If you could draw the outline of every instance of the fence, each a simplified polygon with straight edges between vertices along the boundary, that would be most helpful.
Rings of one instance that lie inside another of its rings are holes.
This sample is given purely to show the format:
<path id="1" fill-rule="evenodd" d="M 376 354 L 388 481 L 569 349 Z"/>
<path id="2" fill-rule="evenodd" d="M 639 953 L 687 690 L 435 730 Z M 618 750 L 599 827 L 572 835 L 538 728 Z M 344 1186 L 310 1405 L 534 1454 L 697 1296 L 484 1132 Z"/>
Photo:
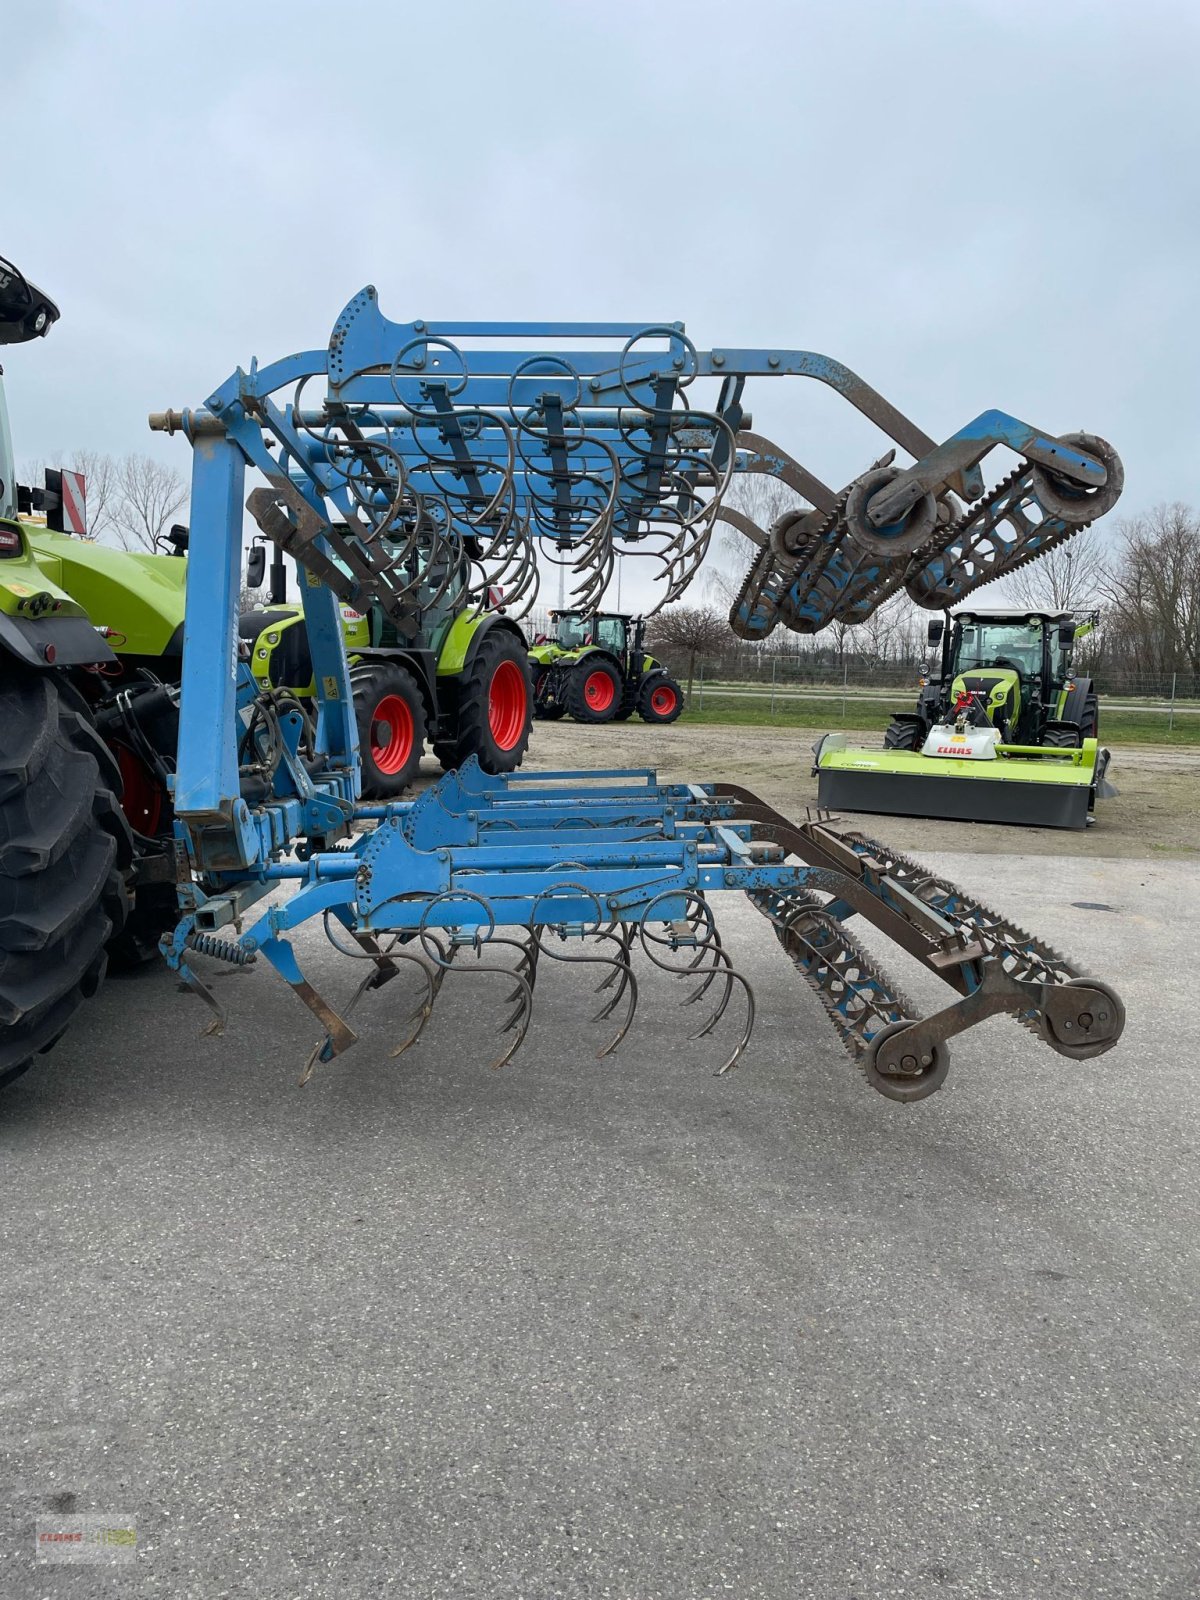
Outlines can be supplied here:
<path id="1" fill-rule="evenodd" d="M 848 656 L 839 665 L 805 656 L 777 655 L 754 662 L 712 657 L 698 661 L 691 681 L 690 711 L 701 720 L 752 723 L 774 722 L 813 727 L 875 728 L 885 724 L 892 712 L 914 707 L 919 688 L 919 667 L 886 665 Z M 1200 744 L 1200 683 L 1190 674 L 1125 674 L 1120 678 L 1120 692 L 1109 692 L 1105 677 L 1097 679 L 1101 697 L 1102 732 L 1145 743 L 1159 738 Z M 686 664 L 676 656 L 672 663 L 687 688 Z"/>

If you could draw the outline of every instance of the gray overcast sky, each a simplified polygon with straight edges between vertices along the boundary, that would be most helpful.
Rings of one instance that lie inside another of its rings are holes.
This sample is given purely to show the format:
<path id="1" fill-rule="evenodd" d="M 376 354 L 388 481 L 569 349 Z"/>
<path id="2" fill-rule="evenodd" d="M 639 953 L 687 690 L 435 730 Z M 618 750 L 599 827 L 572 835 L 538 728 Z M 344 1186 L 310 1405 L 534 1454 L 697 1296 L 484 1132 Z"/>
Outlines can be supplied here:
<path id="1" fill-rule="evenodd" d="M 149 451 L 188 467 L 187 445 L 147 434 L 148 410 L 197 403 L 238 364 L 324 343 L 338 309 L 364 282 L 375 282 L 389 317 L 683 319 L 698 344 L 798 345 L 840 357 L 939 438 L 994 404 L 1055 433 L 1082 428 L 1110 437 L 1127 463 L 1126 512 L 1173 497 L 1198 501 L 1200 7 L 1195 0 L 1076 4 L 1061 0 L 707 4 L 704 0 L 407 4 L 155 4 L 0 0 L 5 147 L 1 249 L 57 299 L 63 318 L 47 341 L 7 352 L 9 401 L 18 460 L 84 447 Z M 868 463 L 879 437 L 828 391 L 795 380 L 755 386 L 754 421 L 828 481 L 842 483 Z"/>

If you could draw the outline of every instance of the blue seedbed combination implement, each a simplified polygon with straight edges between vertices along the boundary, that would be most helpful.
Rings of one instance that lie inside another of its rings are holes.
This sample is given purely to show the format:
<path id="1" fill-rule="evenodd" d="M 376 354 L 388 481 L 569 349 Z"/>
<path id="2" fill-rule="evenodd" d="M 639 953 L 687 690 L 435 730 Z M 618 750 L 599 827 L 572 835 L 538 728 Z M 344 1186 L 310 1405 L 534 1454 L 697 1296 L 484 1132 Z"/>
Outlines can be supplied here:
<path id="1" fill-rule="evenodd" d="M 448 973 L 491 974 L 503 1006 L 497 1066 L 511 1057 L 529 1025 L 538 966 L 547 959 L 585 963 L 603 990 L 601 1055 L 625 1037 L 639 997 L 635 960 L 680 974 L 697 1004 L 698 1033 L 730 1032 L 722 1071 L 742 1055 L 754 1016 L 753 991 L 721 942 L 709 897 L 740 890 L 766 918 L 869 1081 L 892 1100 L 919 1100 L 943 1083 L 949 1038 L 984 1016 L 1007 1011 L 1067 1057 L 1093 1057 L 1117 1042 L 1124 1014 L 1113 991 L 931 871 L 823 815 L 798 825 L 733 786 L 661 784 L 651 770 L 517 773 L 490 778 L 471 760 L 411 801 L 363 805 L 340 605 L 383 607 L 402 638 L 436 583 L 467 576 L 479 603 L 529 604 L 546 563 L 569 567 L 575 608 L 598 606 L 618 555 L 647 556 L 665 604 L 681 595 L 703 559 L 718 518 L 734 522 L 758 548 L 731 625 L 746 637 L 762 637 L 779 621 L 802 631 L 864 617 L 899 587 L 937 608 L 1055 544 L 1110 505 L 1121 487 L 1116 454 L 1091 435 L 1057 438 L 991 411 L 939 446 L 842 365 L 806 351 L 695 348 L 681 325 L 391 323 L 367 287 L 339 315 L 327 346 L 235 372 L 199 409 L 155 415 L 152 427 L 184 433 L 193 446 L 190 554 L 175 805 L 181 921 L 162 943 L 168 963 L 219 1012 L 195 956 L 273 965 L 323 1028 L 307 1071 L 355 1042 L 349 1018 L 359 997 L 406 973 L 417 995 L 395 1053 L 413 1044 Z M 836 494 L 778 447 L 754 433 L 743 403 L 748 380 L 792 375 L 828 383 L 916 460 L 902 471 L 889 458 Z M 296 564 L 315 676 L 315 723 L 255 679 L 238 643 L 238 606 L 245 505 L 258 525 Z M 954 991 L 947 1008 L 922 1019 L 848 927 L 855 916 L 892 938 Z M 338 1011 L 304 974 L 291 936 L 313 920 L 366 973 L 353 999 Z M 737 473 L 772 473 L 812 506 L 758 530 L 725 500 Z M 1022 455 L 1026 466 L 994 495 L 984 495 L 979 462 L 998 443 Z"/>

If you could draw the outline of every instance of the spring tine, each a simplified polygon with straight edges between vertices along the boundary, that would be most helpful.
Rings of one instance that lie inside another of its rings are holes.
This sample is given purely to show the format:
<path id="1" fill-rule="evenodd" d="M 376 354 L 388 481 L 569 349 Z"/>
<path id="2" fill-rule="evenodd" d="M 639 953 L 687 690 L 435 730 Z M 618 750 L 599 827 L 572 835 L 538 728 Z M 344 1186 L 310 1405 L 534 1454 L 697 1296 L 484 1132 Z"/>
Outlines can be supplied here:
<path id="1" fill-rule="evenodd" d="M 719 1076 L 724 1075 L 735 1067 L 747 1047 L 753 1031 L 756 1014 L 756 1004 L 753 990 L 748 980 L 733 968 L 729 967 L 729 978 L 743 987 L 747 1002 L 747 1013 L 745 1025 L 741 1036 L 732 1054 L 715 1075 Z"/>
<path id="2" fill-rule="evenodd" d="M 602 934 L 597 937 L 606 938 L 617 944 L 622 951 L 622 957 L 611 962 L 620 974 L 620 982 L 615 994 L 591 1020 L 599 1021 L 607 1018 L 620 1002 L 627 989 L 629 993 L 628 1008 L 616 1035 L 598 1054 L 597 1059 L 603 1059 L 615 1051 L 625 1038 L 632 1024 L 637 1009 L 639 994 L 637 980 L 625 955 L 624 941 L 615 935 Z"/>
<path id="3" fill-rule="evenodd" d="M 426 985 L 425 999 L 413 1009 L 405 1020 L 417 1024 L 408 1037 L 390 1052 L 395 1059 L 417 1044 L 430 1018 L 449 964 L 455 953 L 452 946 L 448 953 L 443 952 L 441 961 L 431 968 L 427 963 L 416 956 L 404 954 L 421 969 Z"/>
<path id="4" fill-rule="evenodd" d="M 743 989 L 747 998 L 747 1016 L 742 1034 L 731 1055 L 717 1071 L 718 1076 L 726 1073 L 738 1062 L 748 1043 L 753 1029 L 756 1008 L 752 987 L 734 967 L 722 944 L 711 910 L 701 895 L 688 896 L 686 919 L 695 931 L 704 925 L 705 935 L 700 950 L 713 958 L 713 965 L 700 989 L 682 1004 L 694 1003 L 719 975 L 723 992 L 716 1009 L 703 1026 L 689 1037 L 696 1039 L 710 1034 L 726 1011 L 735 983 Z M 675 964 L 664 956 L 663 951 L 676 952 L 680 946 L 669 930 L 664 936 L 651 931 L 654 909 L 663 901 L 679 900 L 678 895 L 666 890 L 646 905 L 636 926 L 642 948 L 652 963 L 672 976 L 685 978 L 694 973 L 697 963 L 694 959 L 683 966 Z"/>
<path id="5" fill-rule="evenodd" d="M 522 995 L 522 1004 L 500 1030 L 502 1034 L 515 1027 L 515 1036 L 500 1056 L 490 1064 L 492 1070 L 497 1070 L 508 1063 L 524 1041 L 531 1021 L 533 1002 L 532 990 L 523 978 L 518 975 L 517 982 Z M 473 968 L 461 968 L 465 973 L 479 975 L 486 973 L 498 973 L 511 975 L 511 969 L 480 962 Z"/>
<path id="6" fill-rule="evenodd" d="M 626 968 L 630 965 L 634 931 L 629 923 L 611 924 L 603 931 L 608 937 L 617 937 L 621 946 L 621 961 Z M 611 987 L 621 975 L 620 969 L 613 971 L 596 986 L 595 992 L 599 993 Z M 597 1018 L 607 1015 L 606 1011 L 597 1014 Z M 622 977 L 622 989 L 625 983 Z"/>
<path id="7" fill-rule="evenodd" d="M 719 969 L 724 980 L 722 996 L 709 1020 L 689 1037 L 693 1039 L 703 1037 L 712 1032 L 722 1016 L 727 1006 L 732 992 L 733 982 L 731 975 L 733 970 L 729 957 L 724 949 L 714 949 L 714 954 L 719 958 L 713 970 L 713 977 Z M 683 1003 L 689 1004 L 699 997 L 699 993 Z"/>

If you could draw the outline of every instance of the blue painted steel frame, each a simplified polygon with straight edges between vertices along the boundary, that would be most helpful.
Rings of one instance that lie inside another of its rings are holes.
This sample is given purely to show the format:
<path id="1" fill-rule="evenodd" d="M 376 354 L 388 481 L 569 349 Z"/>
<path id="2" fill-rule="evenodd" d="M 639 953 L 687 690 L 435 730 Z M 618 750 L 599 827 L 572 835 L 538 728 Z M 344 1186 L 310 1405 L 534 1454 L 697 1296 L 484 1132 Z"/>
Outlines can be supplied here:
<path id="1" fill-rule="evenodd" d="M 242 952 L 262 950 L 293 983 L 299 980 L 284 934 L 312 916 L 331 910 L 351 928 L 413 932 L 427 916 L 431 925 L 530 921 L 549 882 L 562 880 L 564 847 L 589 893 L 554 905 L 554 918 L 589 920 L 592 893 L 613 920 L 636 920 L 655 897 L 727 889 L 788 889 L 811 880 L 809 868 L 749 861 L 745 829 L 731 825 L 733 810 L 694 786 L 659 786 L 653 772 L 513 775 L 503 782 L 466 770 L 410 805 L 356 808 L 358 761 L 351 692 L 336 597 L 310 576 L 301 589 L 316 678 L 320 767 L 314 775 L 293 756 L 276 773 L 272 793 L 250 808 L 240 792 L 238 746 L 251 684 L 238 655 L 237 617 L 246 467 L 293 485 L 322 520 L 333 512 L 354 526 L 354 499 L 302 408 L 303 384 L 327 379 L 324 405 L 346 407 L 356 427 L 382 427 L 417 485 L 436 481 L 443 468 L 418 441 L 422 430 L 439 433 L 446 451 L 470 441 L 468 475 L 500 459 L 508 448 L 500 432 L 489 433 L 486 408 L 533 411 L 560 419 L 529 446 L 514 479 L 518 506 L 526 513 L 559 495 L 567 415 L 577 418 L 579 461 L 621 460 L 629 471 L 621 537 L 636 538 L 643 519 L 654 515 L 671 430 L 690 430 L 715 464 L 736 429 L 746 377 L 802 376 L 828 384 L 919 459 L 911 473 L 976 489 L 979 459 L 996 444 L 1103 479 L 1103 468 L 1002 412 L 988 411 L 938 446 L 842 364 L 809 351 L 694 348 L 681 323 L 391 323 L 368 287 L 341 312 L 328 347 L 236 372 L 182 423 L 194 447 L 189 578 L 175 803 L 179 829 L 196 870 L 219 873 L 219 892 L 248 902 L 277 880 L 299 883 L 291 900 L 266 912 L 240 940 Z M 583 341 L 568 355 L 512 349 L 471 349 L 468 373 L 452 341 L 458 340 Z M 717 414 L 687 410 L 686 384 L 703 377 L 726 379 Z M 194 923 L 190 911 L 170 947 L 177 966 Z M 494 910 L 444 898 L 469 884 Z M 342 852 L 327 847 L 348 837 L 354 815 L 371 826 Z M 305 863 L 284 860 L 297 841 L 314 852 Z M 753 464 L 743 451 L 733 466 Z M 275 397 L 295 388 L 290 404 Z"/>

